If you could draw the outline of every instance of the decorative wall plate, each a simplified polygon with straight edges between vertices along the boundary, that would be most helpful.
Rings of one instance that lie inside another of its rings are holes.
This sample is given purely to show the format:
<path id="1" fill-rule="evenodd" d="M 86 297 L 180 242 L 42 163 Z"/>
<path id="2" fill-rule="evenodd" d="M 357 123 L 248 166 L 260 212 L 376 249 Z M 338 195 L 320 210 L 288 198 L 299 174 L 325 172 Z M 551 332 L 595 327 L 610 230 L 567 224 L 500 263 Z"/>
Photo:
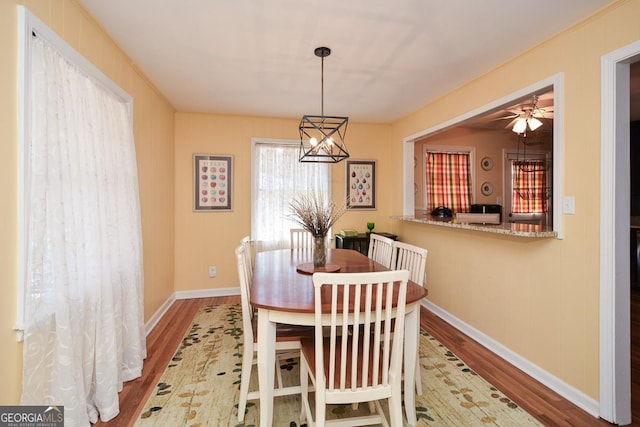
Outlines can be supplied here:
<path id="1" fill-rule="evenodd" d="M 489 182 L 483 182 L 481 186 L 481 191 L 484 196 L 488 196 L 492 194 L 493 192 L 493 185 Z"/>
<path id="2" fill-rule="evenodd" d="M 483 170 L 488 171 L 492 169 L 493 165 L 493 160 L 489 157 L 485 157 L 481 159 L 481 166 Z"/>

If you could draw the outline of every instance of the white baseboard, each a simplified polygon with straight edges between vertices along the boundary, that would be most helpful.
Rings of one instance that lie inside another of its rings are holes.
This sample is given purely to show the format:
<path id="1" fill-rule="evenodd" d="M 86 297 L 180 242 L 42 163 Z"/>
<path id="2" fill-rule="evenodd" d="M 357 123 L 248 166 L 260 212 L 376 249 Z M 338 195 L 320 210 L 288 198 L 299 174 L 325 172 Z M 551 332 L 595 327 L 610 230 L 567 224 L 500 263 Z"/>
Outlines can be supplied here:
<path id="1" fill-rule="evenodd" d="M 240 291 L 239 287 L 235 287 L 231 288 L 223 288 L 207 289 L 188 291 L 178 291 L 174 293 L 176 299 L 187 299 L 198 298 L 215 297 L 228 296 L 239 295 Z"/>
<path id="2" fill-rule="evenodd" d="M 239 295 L 240 292 L 238 287 L 228 288 L 209 289 L 189 291 L 179 291 L 174 293 L 166 300 L 146 323 L 145 326 L 145 331 L 147 337 L 155 327 L 159 321 L 166 313 L 175 300 L 183 299 L 228 296 Z"/>
<path id="3" fill-rule="evenodd" d="M 146 336 L 148 336 L 155 327 L 159 321 L 165 314 L 175 300 L 175 294 L 172 294 L 158 309 L 146 323 L 145 328 Z"/>
<path id="4" fill-rule="evenodd" d="M 425 299 L 422 304 L 425 308 L 437 315 L 451 325 L 527 374 L 596 418 L 599 418 L 599 402 L 590 397 L 511 350 L 438 306 Z"/>

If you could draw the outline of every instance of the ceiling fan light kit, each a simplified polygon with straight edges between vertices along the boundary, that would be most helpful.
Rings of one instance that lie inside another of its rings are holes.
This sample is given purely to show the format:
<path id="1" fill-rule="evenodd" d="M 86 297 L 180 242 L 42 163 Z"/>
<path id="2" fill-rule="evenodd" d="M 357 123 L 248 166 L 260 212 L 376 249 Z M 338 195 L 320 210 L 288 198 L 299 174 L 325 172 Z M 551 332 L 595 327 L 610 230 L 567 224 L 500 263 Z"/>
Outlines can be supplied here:
<path id="1" fill-rule="evenodd" d="M 515 122 L 513 126 L 512 131 L 518 134 L 525 133 L 528 127 L 529 131 L 534 131 L 544 124 L 534 116 L 537 114 L 543 115 L 544 111 L 538 108 L 537 104 L 538 98 L 534 93 L 532 101 L 532 106 L 530 110 L 526 110 L 521 113 Z"/>
<path id="2" fill-rule="evenodd" d="M 346 133 L 349 117 L 339 116 L 324 116 L 324 58 L 330 55 L 331 51 L 328 47 L 319 47 L 314 50 L 314 54 L 321 58 L 321 115 L 303 115 L 299 125 L 300 143 L 300 162 L 333 163 L 337 163 L 350 157 L 344 139 Z"/>
<path id="3" fill-rule="evenodd" d="M 512 131 L 519 134 L 524 132 L 526 129 L 527 123 L 525 118 L 521 117 L 515 122 L 515 123 L 512 129 Z"/>

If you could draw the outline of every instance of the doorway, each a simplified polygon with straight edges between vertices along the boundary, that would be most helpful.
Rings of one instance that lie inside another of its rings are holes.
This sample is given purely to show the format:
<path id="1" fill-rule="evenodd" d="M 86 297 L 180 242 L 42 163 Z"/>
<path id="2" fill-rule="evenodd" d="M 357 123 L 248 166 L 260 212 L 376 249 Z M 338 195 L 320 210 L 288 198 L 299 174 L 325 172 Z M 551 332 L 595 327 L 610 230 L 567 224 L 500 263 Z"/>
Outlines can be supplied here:
<path id="1" fill-rule="evenodd" d="M 630 63 L 630 140 L 630 219 L 631 227 L 630 231 L 631 249 L 629 258 L 630 262 L 630 336 L 631 358 L 630 362 L 631 374 L 631 405 L 632 421 L 640 421 L 640 286 L 638 274 L 639 261 L 640 209 L 640 62 Z"/>
<path id="2" fill-rule="evenodd" d="M 640 40 L 602 57 L 602 108 L 600 217 L 600 416 L 613 423 L 622 425 L 631 424 L 630 343 L 630 263 L 628 254 L 630 242 L 630 165 L 629 161 L 630 145 L 629 128 L 630 120 L 630 74 L 631 64 L 640 62 Z"/>

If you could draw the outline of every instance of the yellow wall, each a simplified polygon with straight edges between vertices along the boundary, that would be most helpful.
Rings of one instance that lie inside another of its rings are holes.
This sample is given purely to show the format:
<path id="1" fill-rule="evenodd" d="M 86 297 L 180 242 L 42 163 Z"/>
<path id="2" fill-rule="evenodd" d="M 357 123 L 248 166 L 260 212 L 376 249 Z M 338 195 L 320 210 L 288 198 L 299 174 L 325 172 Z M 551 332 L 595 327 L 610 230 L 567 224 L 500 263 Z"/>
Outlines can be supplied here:
<path id="1" fill-rule="evenodd" d="M 237 287 L 238 281 L 234 252 L 242 237 L 250 234 L 251 221 L 250 210 L 251 184 L 251 137 L 294 140 L 299 139 L 298 129 L 299 119 L 282 119 L 186 113 L 177 113 L 176 118 L 176 207 L 176 291 Z M 377 211 L 348 211 L 339 221 L 333 229 L 350 228 L 366 231 L 366 222 L 375 221 L 377 230 L 382 231 L 390 226 L 392 184 L 395 171 L 390 166 L 388 159 L 400 156 L 389 153 L 390 125 L 378 125 L 349 123 L 345 139 L 352 159 L 370 159 L 378 161 L 377 178 L 378 176 Z M 193 199 L 192 157 L 194 153 L 207 154 L 225 154 L 234 156 L 234 196 L 232 212 L 193 212 Z M 345 162 L 332 166 L 332 191 L 334 201 L 342 200 L 345 196 Z M 217 278 L 208 278 L 208 265 L 217 265 Z"/>
<path id="2" fill-rule="evenodd" d="M 0 303 L 0 374 L 4 384 L 0 391 L 0 404 L 18 404 L 21 389 L 22 345 L 16 342 L 16 334 L 12 331 L 16 320 L 16 308 L 17 182 L 17 116 L 16 107 L 17 5 L 23 4 L 134 98 L 134 127 L 138 162 L 144 246 L 145 319 L 149 318 L 173 292 L 174 258 L 174 177 L 173 169 L 174 109 L 160 93 L 148 82 L 131 61 L 83 8 L 74 0 L 32 1 L 4 0 L 0 3 L 0 114 L 0 193 L 3 207 L 0 212 L 0 281 L 2 288 Z"/>
<path id="3" fill-rule="evenodd" d="M 601 56 L 640 39 L 640 1 L 630 0 L 615 3 L 594 16 L 504 64 L 493 71 L 463 86 L 395 123 L 393 127 L 393 145 L 400 150 L 403 138 L 458 116 L 560 72 L 565 74 L 565 128 L 564 195 L 576 196 L 576 215 L 564 215 L 565 240 L 513 238 L 468 231 L 395 221 L 393 229 L 402 239 L 429 248 L 428 269 L 429 300 L 595 400 L 599 398 L 599 236 L 599 196 Z M 401 214 L 402 196 L 396 193 L 393 200 L 394 214 Z M 399 159 L 394 167 L 401 170 L 403 164 Z M 401 176 L 396 175 L 396 186 L 401 184 Z"/>
<path id="4" fill-rule="evenodd" d="M 366 221 L 376 221 L 376 230 L 397 232 L 401 239 L 429 248 L 428 281 L 430 300 L 525 358 L 597 400 L 598 394 L 598 261 L 598 221 L 600 126 L 600 56 L 640 38 L 640 0 L 624 0 L 406 117 L 391 125 L 350 124 L 346 139 L 353 158 L 378 160 L 378 210 L 346 213 L 335 228 L 353 228 L 364 231 Z M 75 0 L 0 1 L 0 130 L 0 188 L 4 209 L 0 210 L 0 282 L 3 288 L 0 316 L 0 375 L 4 382 L 0 395 L 0 404 L 15 404 L 20 396 L 21 348 L 14 336 L 16 288 L 16 98 L 16 4 L 24 4 L 135 98 L 135 131 L 141 190 L 145 265 L 145 320 L 175 291 L 236 287 L 233 251 L 240 238 L 250 232 L 250 137 L 297 139 L 298 118 L 282 119 L 182 113 L 175 113 L 173 108 Z M 523 239 L 390 220 L 388 216 L 402 213 L 402 139 L 407 136 L 460 115 L 559 72 L 565 72 L 565 195 L 576 196 L 576 215 L 565 216 L 565 240 Z M 193 213 L 192 208 L 192 157 L 193 153 L 232 154 L 235 160 L 234 211 L 221 213 Z M 333 197 L 344 198 L 344 163 L 333 166 Z M 218 265 L 218 278 L 207 278 L 207 265 Z"/>

